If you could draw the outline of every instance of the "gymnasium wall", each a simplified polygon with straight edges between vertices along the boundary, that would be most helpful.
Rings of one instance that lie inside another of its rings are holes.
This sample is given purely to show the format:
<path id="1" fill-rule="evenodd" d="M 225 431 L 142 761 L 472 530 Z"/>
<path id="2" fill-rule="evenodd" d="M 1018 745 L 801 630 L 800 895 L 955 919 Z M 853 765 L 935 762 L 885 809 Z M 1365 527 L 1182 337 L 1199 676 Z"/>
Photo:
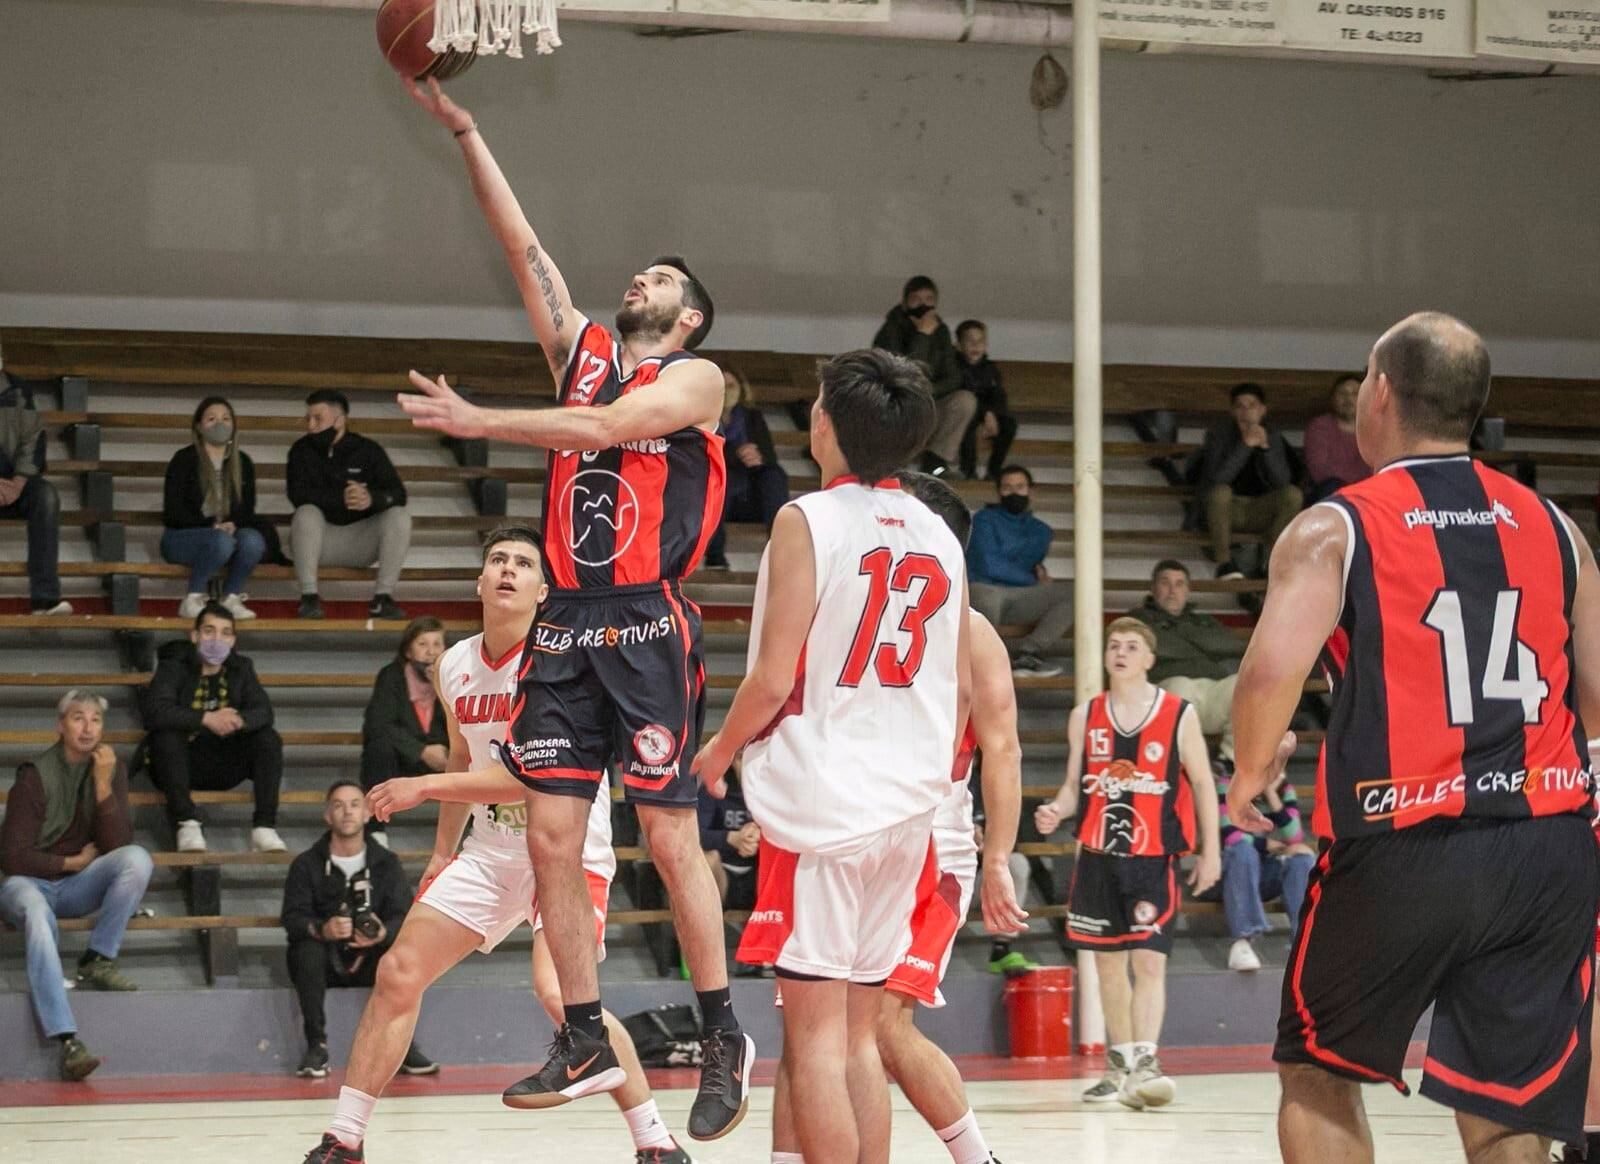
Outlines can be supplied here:
<path id="1" fill-rule="evenodd" d="M 1025 100 L 1034 50 L 732 34 L 667 41 L 568 20 L 566 47 L 550 60 L 484 61 L 451 88 L 473 109 L 582 307 L 609 317 L 630 273 L 659 250 L 686 252 L 719 299 L 718 346 L 819 350 L 865 341 L 907 274 L 923 270 L 942 281 L 947 318 L 987 315 L 1002 355 L 1058 359 L 1070 354 L 1070 111 L 1036 115 Z M 449 136 L 412 107 L 375 50 L 369 12 L 187 2 L 0 0 L 0 320 L 5 323 L 523 337 L 513 284 L 476 213 Z M 1382 326 L 1419 306 L 1457 311 L 1490 334 L 1501 371 L 1595 376 L 1600 361 L 1600 153 L 1592 148 L 1600 78 L 1449 85 L 1410 69 L 1238 59 L 1108 56 L 1105 62 L 1105 312 L 1108 360 L 1322 366 L 1358 363 Z"/>

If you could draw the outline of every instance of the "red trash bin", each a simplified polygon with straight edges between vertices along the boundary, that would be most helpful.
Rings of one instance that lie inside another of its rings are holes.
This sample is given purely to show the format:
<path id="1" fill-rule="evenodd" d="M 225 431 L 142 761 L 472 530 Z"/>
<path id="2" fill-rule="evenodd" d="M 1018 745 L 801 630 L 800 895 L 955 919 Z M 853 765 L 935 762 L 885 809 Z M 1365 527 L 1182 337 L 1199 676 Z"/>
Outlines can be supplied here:
<path id="1" fill-rule="evenodd" d="M 1010 1036 L 1010 1053 L 1013 1058 L 1064 1058 L 1070 1056 L 1072 1045 L 1072 1013 L 1074 969 L 1069 966 L 1039 968 L 1008 979 L 1004 989 Z"/>

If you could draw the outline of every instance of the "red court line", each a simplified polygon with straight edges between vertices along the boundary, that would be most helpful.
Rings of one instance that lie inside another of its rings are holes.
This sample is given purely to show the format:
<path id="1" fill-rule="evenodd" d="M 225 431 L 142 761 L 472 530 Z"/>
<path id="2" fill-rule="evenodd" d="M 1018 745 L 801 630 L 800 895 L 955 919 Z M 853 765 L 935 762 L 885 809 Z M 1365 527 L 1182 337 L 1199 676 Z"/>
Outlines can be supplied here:
<path id="1" fill-rule="evenodd" d="M 291 1076 L 250 1074 L 147 1076 L 95 1076 L 81 1084 L 52 1081 L 8 1081 L 0 1089 L 0 1108 L 116 1104 L 319 1099 L 335 1101 L 344 1076 L 340 1071 L 322 1080 L 302 1080 Z M 1028 1060 L 983 1056 L 957 1056 L 955 1061 L 964 1079 L 973 1082 L 1093 1078 L 1103 1068 L 1099 1056 Z M 397 1077 L 385 1094 L 391 1097 L 490 1095 L 500 1092 L 529 1068 L 512 1065 L 444 1067 L 438 1077 Z M 1163 1048 L 1160 1053 L 1163 1066 L 1174 1075 L 1267 1072 L 1273 1071 L 1268 1044 L 1217 1047 Z M 649 1070 L 651 1087 L 662 1090 L 693 1088 L 699 1080 L 696 1069 Z M 753 1071 L 752 1082 L 760 1087 L 771 1085 L 777 1061 L 760 1060 Z M 1412 1043 L 1406 1066 L 1421 1066 L 1425 1044 Z"/>

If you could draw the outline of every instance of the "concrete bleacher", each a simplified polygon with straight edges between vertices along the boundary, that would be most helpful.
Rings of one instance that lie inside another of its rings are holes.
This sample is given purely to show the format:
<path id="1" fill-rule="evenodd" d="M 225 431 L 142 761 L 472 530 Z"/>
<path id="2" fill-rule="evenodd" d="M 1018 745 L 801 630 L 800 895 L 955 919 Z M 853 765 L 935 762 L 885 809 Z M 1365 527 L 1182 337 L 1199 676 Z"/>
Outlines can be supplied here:
<path id="1" fill-rule="evenodd" d="M 413 550 L 397 598 L 411 614 L 440 613 L 452 640 L 474 629 L 469 581 L 477 576 L 477 538 L 504 513 L 536 517 L 544 471 L 540 450 L 497 444 L 471 449 L 413 429 L 392 399 L 408 367 L 446 374 L 489 404 L 550 399 L 550 374 L 534 345 L 312 337 L 2 329 L 8 372 L 42 385 L 39 403 L 50 429 L 49 474 L 63 491 L 63 584 L 79 615 L 42 619 L 23 615 L 24 555 L 20 526 L 0 522 L 0 606 L 18 613 L 0 615 L 0 790 L 16 765 L 50 739 L 54 702 L 67 684 L 99 688 L 112 700 L 107 737 L 125 751 L 140 736 L 132 700 L 154 643 L 187 631 L 173 616 L 188 571 L 159 559 L 161 481 L 167 459 L 185 441 L 193 402 L 214 390 L 229 396 L 239 413 L 240 439 L 257 464 L 259 512 L 288 521 L 282 469 L 309 388 L 334 386 L 352 394 L 351 428 L 383 440 L 407 485 L 414 522 Z M 1217 613 L 1237 613 L 1235 597 L 1260 582 L 1213 582 L 1197 535 L 1177 531 L 1188 490 L 1170 485 L 1150 461 L 1191 450 L 1226 404 L 1228 385 L 1249 378 L 1266 385 L 1274 417 L 1294 431 L 1323 406 L 1333 372 L 1111 367 L 1106 369 L 1105 584 L 1109 614 L 1137 603 L 1156 557 L 1176 556 L 1191 564 L 1198 603 Z M 273 697 L 288 753 L 281 829 L 294 850 L 319 833 L 321 794 L 330 779 L 356 771 L 360 718 L 373 673 L 393 651 L 403 624 L 337 617 L 366 599 L 372 570 L 325 570 L 330 620 L 311 624 L 290 619 L 297 588 L 287 567 L 260 567 L 251 583 L 251 603 L 264 617 L 241 625 L 240 650 L 251 655 Z M 199 978 L 193 959 L 173 954 L 173 934 L 225 930 L 237 934 L 244 978 L 282 977 L 273 960 L 282 859 L 243 853 L 250 797 L 244 791 L 204 795 L 212 853 L 194 859 L 162 851 L 150 903 L 159 916 L 137 920 L 132 959 Z M 1506 448 L 1479 454 L 1493 462 L 1537 465 L 1540 482 L 1588 524 L 1600 450 L 1580 432 L 1600 383 L 1501 379 L 1492 410 L 1506 419 Z M 1013 455 L 1036 473 L 1035 511 L 1058 531 L 1048 564 L 1054 578 L 1073 580 L 1070 369 L 1060 365 L 1002 364 L 1022 428 Z M 719 722 L 743 669 L 754 574 L 764 536 L 760 528 L 734 527 L 729 540 L 730 573 L 701 573 L 686 588 L 706 609 L 709 728 Z M 780 405 L 815 395 L 815 357 L 738 351 L 712 356 L 746 373 L 767 413 L 795 491 L 817 487 L 816 471 Z M 1074 684 L 1066 677 L 1018 681 L 1027 792 L 1034 799 L 1053 793 L 1065 762 L 1064 723 Z M 635 899 L 631 880 L 621 877 L 613 905 L 614 951 L 629 948 L 629 923 L 662 921 L 661 911 Z M 394 826 L 390 838 L 416 875 L 431 843 L 433 814 L 425 810 Z M 135 797 L 139 838 L 156 852 L 171 847 L 154 793 L 142 787 Z M 1036 839 L 1025 812 L 1025 853 L 1037 861 L 1042 886 L 1071 846 Z M 1132 417 L 1152 408 L 1177 414 L 1175 441 L 1140 441 Z M 197 869 L 213 870 L 223 910 L 194 914 L 190 880 Z M 956 483 L 975 507 L 993 498 L 988 482 Z M 18 958 L 0 944 L 0 974 L 14 985 Z M 1305 784 L 1315 735 L 1308 732 L 1295 778 Z M 618 854 L 634 865 L 647 861 L 630 836 Z M 1037 957 L 1053 952 L 1045 939 L 1029 950 Z M 1188 911 L 1201 926 L 1214 907 Z"/>

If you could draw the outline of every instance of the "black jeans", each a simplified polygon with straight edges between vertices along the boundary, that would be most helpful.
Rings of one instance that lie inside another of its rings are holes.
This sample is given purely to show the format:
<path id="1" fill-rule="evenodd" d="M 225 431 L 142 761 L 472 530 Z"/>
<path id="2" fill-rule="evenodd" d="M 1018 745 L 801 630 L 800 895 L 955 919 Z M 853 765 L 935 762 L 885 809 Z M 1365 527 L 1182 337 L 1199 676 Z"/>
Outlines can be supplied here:
<path id="1" fill-rule="evenodd" d="M 287 957 L 290 979 L 297 996 L 302 1016 L 304 1036 L 308 1044 L 326 1043 L 325 995 L 328 988 L 363 987 L 369 988 L 374 985 L 377 965 L 386 949 L 378 948 L 352 952 L 341 948 L 340 944 L 310 939 L 297 939 L 289 943 Z M 359 956 L 359 963 L 354 970 L 347 969 L 348 963 Z"/>
<path id="2" fill-rule="evenodd" d="M 986 469 L 986 477 L 997 480 L 1000 470 L 1006 465 L 1010 449 L 1018 430 L 1018 421 L 1010 414 L 996 413 L 998 431 L 991 442 L 991 450 Z M 962 437 L 959 453 L 959 466 L 964 475 L 971 477 L 975 475 L 976 469 L 978 436 L 985 413 L 980 409 Z"/>
<path id="3" fill-rule="evenodd" d="M 49 609 L 61 600 L 59 573 L 59 523 L 60 505 L 58 492 L 52 483 L 40 477 L 28 477 L 21 495 L 9 506 L 0 506 L 0 517 L 21 518 L 26 520 L 28 554 L 27 563 L 29 581 L 30 605 L 34 610 Z"/>
<path id="4" fill-rule="evenodd" d="M 735 460 L 728 462 L 723 522 L 760 522 L 769 529 L 779 510 L 790 499 L 787 475 L 780 465 L 764 464 L 752 469 Z M 725 559 L 725 527 L 720 525 L 707 546 L 706 558 L 713 562 Z"/>
<path id="5" fill-rule="evenodd" d="M 194 790 L 227 791 L 248 780 L 253 784 L 254 804 L 252 827 L 275 827 L 283 768 L 283 747 L 281 737 L 271 726 L 251 731 L 240 731 L 224 738 L 203 730 L 191 740 L 186 731 L 160 730 L 149 733 L 147 741 L 152 781 L 166 798 L 169 823 L 201 818 L 190 793 Z"/>

